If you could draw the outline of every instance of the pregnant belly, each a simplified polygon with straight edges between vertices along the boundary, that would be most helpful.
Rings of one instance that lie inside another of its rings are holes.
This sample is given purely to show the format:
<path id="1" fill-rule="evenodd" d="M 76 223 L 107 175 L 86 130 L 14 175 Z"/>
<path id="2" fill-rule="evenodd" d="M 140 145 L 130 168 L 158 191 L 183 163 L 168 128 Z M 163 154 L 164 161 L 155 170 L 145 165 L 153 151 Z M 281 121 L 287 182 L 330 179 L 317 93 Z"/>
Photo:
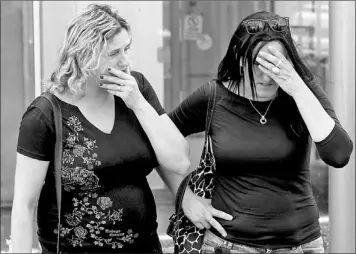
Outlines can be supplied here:
<path id="1" fill-rule="evenodd" d="M 108 244 L 114 240 L 119 243 L 121 239 L 125 239 L 129 242 L 133 242 L 142 236 L 147 235 L 156 229 L 156 210 L 152 194 L 145 189 L 137 186 L 129 185 L 125 186 L 109 190 L 102 190 L 95 193 L 88 193 L 84 195 L 73 198 L 72 203 L 70 202 L 65 205 L 63 210 L 64 218 L 62 231 L 65 238 L 70 239 L 75 236 L 83 242 L 95 243 L 103 238 Z"/>

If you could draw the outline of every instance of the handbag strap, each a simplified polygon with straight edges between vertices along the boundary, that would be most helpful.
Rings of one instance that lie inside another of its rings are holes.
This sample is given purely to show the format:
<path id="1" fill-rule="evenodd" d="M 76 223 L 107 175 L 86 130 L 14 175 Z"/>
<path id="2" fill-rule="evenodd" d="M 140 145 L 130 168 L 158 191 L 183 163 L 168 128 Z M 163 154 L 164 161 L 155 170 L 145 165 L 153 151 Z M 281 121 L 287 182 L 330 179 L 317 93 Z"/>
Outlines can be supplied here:
<path id="1" fill-rule="evenodd" d="M 203 157 L 207 153 L 208 149 L 211 149 L 211 140 L 209 135 L 211 123 L 216 101 L 216 82 L 209 82 L 209 96 L 207 110 L 206 114 L 205 133 L 205 138 L 203 150 L 202 155 Z M 181 207 L 185 191 L 187 187 L 192 174 L 190 173 L 189 175 L 185 177 L 179 186 L 176 196 L 175 209 L 177 215 Z"/>
<path id="2" fill-rule="evenodd" d="M 62 116 L 61 109 L 58 102 L 56 98 L 53 94 L 47 93 L 43 93 L 42 96 L 48 100 L 51 104 L 53 111 L 53 115 L 56 137 L 54 155 L 55 182 L 57 202 L 58 216 L 58 223 L 57 228 L 58 232 L 57 239 L 57 253 L 60 253 L 59 248 L 60 229 L 61 221 L 61 196 L 62 192 L 61 177 L 62 152 Z"/>
<path id="3" fill-rule="evenodd" d="M 210 90 L 209 97 L 208 106 L 206 115 L 205 134 L 204 149 L 203 147 L 204 154 L 203 152 L 204 156 L 208 151 L 212 149 L 211 139 L 210 135 L 212 119 L 213 119 L 213 114 L 216 102 L 216 82 L 214 81 L 213 80 L 212 85 L 209 81 L 209 86 Z"/>
<path id="4" fill-rule="evenodd" d="M 216 82 L 214 81 L 213 83 L 209 82 L 209 86 L 210 90 L 209 95 L 208 106 L 206 115 L 205 134 L 206 134 L 205 136 L 209 135 L 210 129 L 211 124 L 213 116 L 213 112 L 215 107 L 216 99 Z"/>

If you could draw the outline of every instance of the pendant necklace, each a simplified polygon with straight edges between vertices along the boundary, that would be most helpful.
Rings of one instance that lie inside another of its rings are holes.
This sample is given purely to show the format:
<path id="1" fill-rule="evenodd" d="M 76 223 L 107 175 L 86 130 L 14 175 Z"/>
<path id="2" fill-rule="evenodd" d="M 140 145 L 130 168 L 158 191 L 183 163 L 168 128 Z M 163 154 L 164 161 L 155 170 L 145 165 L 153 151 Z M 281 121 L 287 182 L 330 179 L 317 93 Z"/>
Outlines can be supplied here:
<path id="1" fill-rule="evenodd" d="M 275 98 L 273 98 L 270 103 L 264 115 L 259 112 L 256 107 L 255 107 L 250 99 L 249 100 L 250 103 L 257 113 L 261 116 L 260 121 L 261 124 L 263 125 L 267 123 L 267 120 L 265 116 L 266 116 L 271 105 Z"/>

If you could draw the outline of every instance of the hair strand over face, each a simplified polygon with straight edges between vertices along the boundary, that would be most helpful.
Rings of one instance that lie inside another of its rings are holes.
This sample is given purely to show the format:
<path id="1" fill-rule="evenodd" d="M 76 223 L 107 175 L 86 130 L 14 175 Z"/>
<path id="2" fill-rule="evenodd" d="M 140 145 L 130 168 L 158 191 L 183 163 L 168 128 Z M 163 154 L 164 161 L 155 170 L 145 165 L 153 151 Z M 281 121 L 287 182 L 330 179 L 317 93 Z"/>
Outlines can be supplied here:
<path id="1" fill-rule="evenodd" d="M 286 50 L 289 59 L 293 65 L 296 71 L 310 89 L 314 90 L 315 84 L 314 76 L 300 57 L 295 43 L 292 38 L 289 27 L 286 31 L 280 32 L 273 31 L 267 24 L 263 31 L 258 32 L 255 34 L 249 34 L 244 26 L 243 21 L 253 19 L 267 20 L 276 17 L 281 17 L 276 14 L 270 12 L 262 11 L 251 14 L 245 18 L 238 26 L 231 39 L 226 53 L 218 67 L 217 82 L 221 83 L 226 82 L 228 83 L 228 88 L 234 92 L 240 91 L 240 84 L 245 87 L 243 74 L 242 76 L 239 70 L 247 65 L 247 67 L 253 99 L 257 97 L 253 71 L 253 67 L 257 54 L 262 47 L 269 42 L 274 41 L 279 41 Z M 286 94 L 283 90 L 280 89 L 279 96 L 283 97 L 291 111 L 296 113 L 288 115 L 286 121 L 292 124 L 300 125 L 302 121 L 298 110 L 292 98 Z M 242 66 L 240 66 L 241 60 L 242 59 Z M 244 87 L 242 87 L 242 91 L 244 91 Z"/>

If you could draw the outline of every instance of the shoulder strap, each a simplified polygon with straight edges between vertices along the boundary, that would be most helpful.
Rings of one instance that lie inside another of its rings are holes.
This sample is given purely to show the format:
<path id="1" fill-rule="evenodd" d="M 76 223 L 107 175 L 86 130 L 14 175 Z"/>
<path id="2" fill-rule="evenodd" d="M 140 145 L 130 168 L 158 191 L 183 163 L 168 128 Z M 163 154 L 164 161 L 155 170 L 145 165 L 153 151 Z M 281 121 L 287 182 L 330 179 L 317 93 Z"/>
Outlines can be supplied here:
<path id="1" fill-rule="evenodd" d="M 205 138 L 204 145 L 202 153 L 202 156 L 206 156 L 205 155 L 209 150 L 212 151 L 211 140 L 209 134 L 214 109 L 216 100 L 216 83 L 214 80 L 213 82 L 209 82 L 209 96 L 205 124 Z M 192 175 L 192 173 L 190 173 L 183 179 L 178 188 L 175 201 L 175 209 L 177 215 L 181 206 L 184 195 L 184 194 L 189 182 Z"/>
<path id="2" fill-rule="evenodd" d="M 211 125 L 216 102 L 216 82 L 214 81 L 212 81 L 209 85 L 210 90 L 209 97 L 208 105 L 206 115 L 205 133 L 205 137 L 203 150 L 203 154 L 205 154 L 209 151 L 213 152 L 212 151 L 212 147 L 210 133 L 211 129 Z"/>
<path id="3" fill-rule="evenodd" d="M 215 107 L 216 97 L 216 84 L 214 80 L 213 82 L 209 82 L 209 97 L 207 110 L 206 114 L 205 133 L 208 135 L 210 131 L 210 128 L 212 120 L 213 112 Z"/>
<path id="4" fill-rule="evenodd" d="M 62 189 L 61 180 L 61 175 L 62 153 L 62 116 L 61 109 L 58 102 L 56 98 L 53 94 L 48 93 L 43 93 L 41 96 L 45 98 L 50 102 L 53 109 L 53 115 L 56 137 L 54 156 L 55 183 L 56 191 L 57 202 L 58 216 L 58 226 L 57 231 L 58 229 L 57 242 L 57 253 L 59 253 L 59 238 L 60 234 L 61 214 L 61 193 Z"/>

